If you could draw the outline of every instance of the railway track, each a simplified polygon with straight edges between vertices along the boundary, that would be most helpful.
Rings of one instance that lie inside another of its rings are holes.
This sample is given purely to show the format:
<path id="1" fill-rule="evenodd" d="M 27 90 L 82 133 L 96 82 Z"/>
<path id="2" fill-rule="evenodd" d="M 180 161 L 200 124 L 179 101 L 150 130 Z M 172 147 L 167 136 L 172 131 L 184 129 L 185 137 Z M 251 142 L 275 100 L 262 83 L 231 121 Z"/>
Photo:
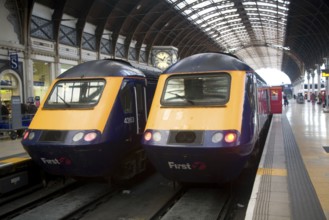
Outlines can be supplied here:
<path id="1" fill-rule="evenodd" d="M 42 185 L 37 185 L 30 189 L 4 198 L 0 198 L 0 219 L 33 220 L 45 219 L 49 220 L 66 219 L 73 219 L 92 220 L 96 219 L 123 220 L 170 220 L 174 219 L 187 220 L 195 219 L 220 220 L 234 220 L 243 219 L 251 191 L 254 177 L 259 159 L 260 158 L 256 158 L 248 169 L 245 169 L 238 179 L 231 183 L 221 187 L 212 185 L 196 185 L 188 187 L 183 187 L 166 179 L 159 174 L 152 172 L 133 181 L 126 182 L 125 184 L 115 184 L 111 186 L 107 183 L 96 182 L 54 181 L 46 187 L 42 187 Z"/>
<path id="2" fill-rule="evenodd" d="M 42 184 L 36 184 L 25 189 L 12 193 L 9 195 L 1 195 L 0 200 L 0 219 L 10 219 L 14 218 L 19 215 L 40 205 L 52 199 L 64 194 L 71 189 L 76 187 L 81 184 L 71 180 L 64 182 L 62 180 L 57 180 L 51 181 L 47 187 Z"/>
<path id="3" fill-rule="evenodd" d="M 136 180 L 124 184 L 108 185 L 108 183 L 84 182 L 80 182 L 68 181 L 64 183 L 58 181 L 45 188 L 40 186 L 36 186 L 28 191 L 5 198 L 0 198 L 0 219 L 12 219 L 19 220 L 34 219 L 32 220 L 45 219 L 49 220 L 56 219 L 75 219 L 92 220 L 96 219 L 131 220 L 167 220 L 178 219 L 182 220 L 187 219 L 232 220 L 243 219 L 251 191 L 253 183 L 254 176 L 256 172 L 259 158 L 255 158 L 248 169 L 245 169 L 238 179 L 230 184 L 221 187 L 212 185 L 204 186 L 199 185 L 192 187 L 182 187 L 164 178 L 158 174 L 151 173 Z"/>
<path id="4" fill-rule="evenodd" d="M 244 218 L 244 214 L 249 198 L 257 165 L 257 159 L 251 168 L 246 169 L 236 181 L 221 187 L 212 185 L 195 185 L 188 187 L 183 187 L 168 180 L 156 173 L 152 173 L 124 184 L 115 184 L 111 186 L 107 183 L 96 182 L 56 181 L 46 187 L 38 185 L 31 189 L 5 198 L 0 198 L 0 219 L 33 220 L 45 219 L 49 220 L 66 219 L 73 219 L 92 220 L 96 219 L 131 220 L 162 220 L 183 219 L 235 220 Z"/>
<path id="5" fill-rule="evenodd" d="M 34 191 L 34 192 L 2 205 L 0 208 L 1 219 L 10 219 L 21 220 L 32 219 L 36 220 L 41 219 L 45 219 L 49 220 L 56 219 L 117 219 L 121 220 L 162 219 L 221 219 L 225 214 L 230 198 L 226 188 L 183 188 L 180 186 L 174 186 L 172 182 L 163 178 L 160 175 L 156 174 L 135 185 L 127 187 L 111 187 L 105 183 L 90 183 L 82 184 L 74 182 L 63 185 L 59 183 L 53 187 Z"/>
<path id="6" fill-rule="evenodd" d="M 160 216 L 156 215 L 152 219 L 170 220 L 177 219 L 187 220 L 212 219 L 214 220 L 219 219 L 224 219 L 227 215 L 228 208 L 230 205 L 230 195 L 227 191 L 225 186 L 224 188 L 193 188 L 187 189 L 185 193 L 176 201 L 173 204 L 164 214 Z"/>

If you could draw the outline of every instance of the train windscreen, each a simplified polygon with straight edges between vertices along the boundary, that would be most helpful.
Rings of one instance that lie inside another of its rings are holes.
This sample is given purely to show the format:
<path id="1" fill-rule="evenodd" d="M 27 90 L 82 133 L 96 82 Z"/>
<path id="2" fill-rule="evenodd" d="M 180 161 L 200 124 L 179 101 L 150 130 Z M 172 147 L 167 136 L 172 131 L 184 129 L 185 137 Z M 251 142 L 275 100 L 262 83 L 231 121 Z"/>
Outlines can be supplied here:
<path id="1" fill-rule="evenodd" d="M 170 76 L 166 81 L 162 95 L 161 100 L 161 104 L 165 106 L 218 106 L 223 105 L 227 103 L 229 99 L 229 95 L 231 78 L 229 74 L 224 72 L 215 74 L 211 73 L 197 74 L 186 75 L 188 74 L 176 75 Z"/>
<path id="2" fill-rule="evenodd" d="M 87 108 L 95 106 L 98 102 L 105 86 L 105 80 L 101 79 L 83 79 L 79 80 L 61 80 L 57 82 L 54 86 L 45 103 L 44 108 Z"/>

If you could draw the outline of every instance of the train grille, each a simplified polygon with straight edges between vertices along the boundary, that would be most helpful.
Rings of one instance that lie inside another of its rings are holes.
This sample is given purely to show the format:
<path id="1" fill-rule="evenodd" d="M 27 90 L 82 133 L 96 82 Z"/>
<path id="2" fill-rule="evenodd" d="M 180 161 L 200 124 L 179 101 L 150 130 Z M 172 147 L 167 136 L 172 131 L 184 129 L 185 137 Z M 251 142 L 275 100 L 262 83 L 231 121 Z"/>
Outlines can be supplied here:
<path id="1" fill-rule="evenodd" d="M 202 144 L 203 140 L 203 131 L 170 131 L 169 137 L 168 144 Z"/>
<path id="2" fill-rule="evenodd" d="M 39 141 L 42 142 L 65 142 L 65 140 L 67 133 L 66 131 L 59 131 L 52 130 L 48 131 L 43 131 L 40 137 Z"/>

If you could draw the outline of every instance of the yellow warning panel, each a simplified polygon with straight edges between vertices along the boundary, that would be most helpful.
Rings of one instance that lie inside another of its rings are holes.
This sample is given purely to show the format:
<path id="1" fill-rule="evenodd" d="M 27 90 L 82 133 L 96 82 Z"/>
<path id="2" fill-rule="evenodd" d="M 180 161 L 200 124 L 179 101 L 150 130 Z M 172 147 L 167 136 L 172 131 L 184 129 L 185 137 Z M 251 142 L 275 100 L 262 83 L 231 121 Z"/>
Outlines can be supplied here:
<path id="1" fill-rule="evenodd" d="M 279 169 L 263 168 L 258 168 L 257 173 L 257 175 L 264 175 L 279 176 L 287 176 L 287 170 L 285 169 Z"/>
<path id="2" fill-rule="evenodd" d="M 14 158 L 9 158 L 4 160 L 0 160 L 0 163 L 4 163 L 2 164 L 9 163 L 17 163 L 29 160 L 31 160 L 30 158 L 26 158 L 12 157 Z"/>

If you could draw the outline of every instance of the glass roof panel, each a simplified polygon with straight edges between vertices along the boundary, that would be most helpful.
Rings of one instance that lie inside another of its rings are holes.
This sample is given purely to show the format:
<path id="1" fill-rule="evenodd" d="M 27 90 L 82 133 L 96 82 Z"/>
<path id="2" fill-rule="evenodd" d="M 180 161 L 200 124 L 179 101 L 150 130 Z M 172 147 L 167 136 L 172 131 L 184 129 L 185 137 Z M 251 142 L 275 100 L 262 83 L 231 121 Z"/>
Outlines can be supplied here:
<path id="1" fill-rule="evenodd" d="M 226 48 L 227 52 L 233 52 L 248 63 L 252 68 L 269 67 L 281 69 L 282 57 L 283 50 L 288 47 L 284 47 L 284 39 L 290 0 L 166 0 L 171 4 L 188 19 L 194 23 L 221 47 Z M 269 59 L 272 55 L 276 58 Z M 269 66 L 261 66 L 263 65 L 271 65 Z"/>
<path id="2" fill-rule="evenodd" d="M 211 12 L 216 10 L 216 8 L 214 7 L 210 7 L 212 8 L 207 8 L 199 12 L 199 15 L 205 15 Z"/>
<path id="3" fill-rule="evenodd" d="M 202 19 L 207 20 L 213 20 L 211 19 L 218 16 L 218 14 L 216 13 L 211 13 L 213 14 L 209 14 L 203 17 L 205 18 Z M 209 23 L 208 21 L 207 23 Z"/>
<path id="4" fill-rule="evenodd" d="M 208 5 L 212 3 L 209 1 L 204 1 L 200 3 L 199 3 L 194 6 L 194 9 L 201 8 L 203 8 Z"/>

